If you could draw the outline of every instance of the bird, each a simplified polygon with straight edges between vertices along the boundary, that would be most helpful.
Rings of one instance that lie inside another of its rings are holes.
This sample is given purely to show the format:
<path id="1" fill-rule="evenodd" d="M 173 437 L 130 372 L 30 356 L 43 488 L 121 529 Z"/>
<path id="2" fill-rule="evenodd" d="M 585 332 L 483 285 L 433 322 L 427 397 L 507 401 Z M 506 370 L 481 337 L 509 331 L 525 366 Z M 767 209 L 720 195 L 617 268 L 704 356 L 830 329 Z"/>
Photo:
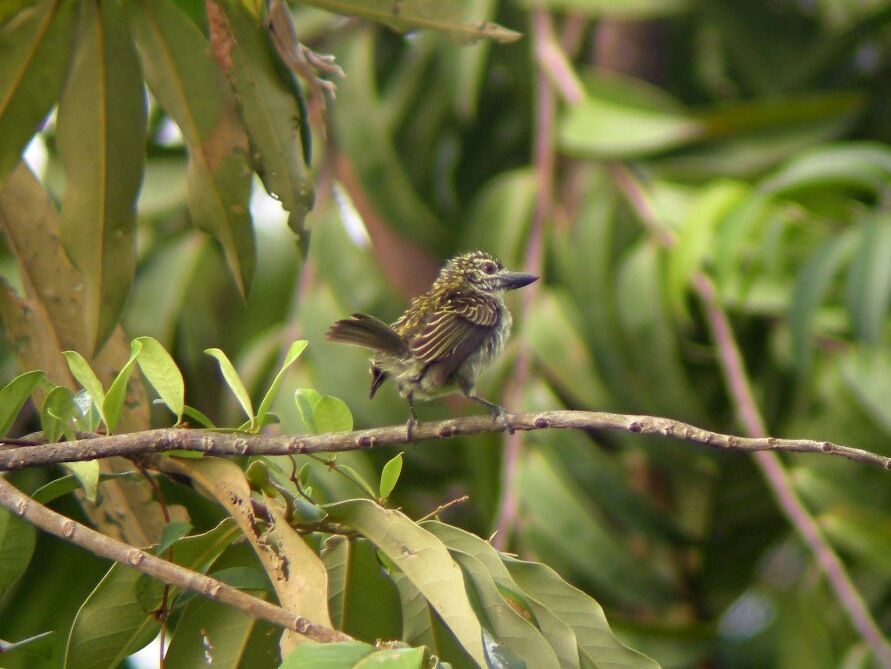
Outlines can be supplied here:
<path id="1" fill-rule="evenodd" d="M 443 266 L 428 292 L 413 299 L 406 311 L 391 326 L 371 315 L 357 313 L 337 321 L 327 331 L 327 340 L 365 347 L 372 350 L 370 400 L 387 379 L 392 378 L 400 395 L 407 400 L 410 414 L 407 424 L 409 432 L 417 422 L 415 400 L 426 400 L 460 391 L 466 398 L 486 406 L 493 414 L 493 418 L 506 423 L 506 409 L 476 394 L 476 385 L 481 372 L 504 350 L 512 325 L 512 317 L 502 298 L 505 292 L 532 284 L 538 277 L 532 274 L 509 271 L 496 257 L 485 251 L 471 251 L 452 258 Z"/>

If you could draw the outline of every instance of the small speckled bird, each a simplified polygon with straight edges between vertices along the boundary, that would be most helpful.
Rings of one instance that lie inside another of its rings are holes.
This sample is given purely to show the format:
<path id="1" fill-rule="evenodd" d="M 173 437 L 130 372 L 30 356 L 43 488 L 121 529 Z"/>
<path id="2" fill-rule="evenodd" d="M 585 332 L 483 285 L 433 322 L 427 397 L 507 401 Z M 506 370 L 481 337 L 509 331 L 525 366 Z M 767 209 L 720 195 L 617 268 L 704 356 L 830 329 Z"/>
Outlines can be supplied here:
<path id="1" fill-rule="evenodd" d="M 502 407 L 475 394 L 475 387 L 479 375 L 504 349 L 512 324 L 512 317 L 503 300 L 503 292 L 525 286 L 538 279 L 534 275 L 507 271 L 495 257 L 481 250 L 453 257 L 444 267 L 428 292 L 414 299 L 404 314 L 390 326 L 371 316 L 358 313 L 334 323 L 326 334 L 329 340 L 363 346 L 375 351 L 372 363 L 371 399 L 387 378 L 394 378 L 399 394 L 408 400 L 411 415 L 409 427 L 417 421 L 414 399 L 427 399 L 457 391 L 489 408 L 496 418 L 503 418 L 506 412 Z"/>

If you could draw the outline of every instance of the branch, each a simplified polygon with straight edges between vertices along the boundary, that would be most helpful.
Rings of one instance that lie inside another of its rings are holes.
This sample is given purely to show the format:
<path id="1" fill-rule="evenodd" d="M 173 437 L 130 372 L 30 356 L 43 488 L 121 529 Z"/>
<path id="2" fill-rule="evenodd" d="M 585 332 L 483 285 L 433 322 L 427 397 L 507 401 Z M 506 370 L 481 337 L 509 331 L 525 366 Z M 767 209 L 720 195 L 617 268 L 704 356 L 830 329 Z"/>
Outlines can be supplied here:
<path id="1" fill-rule="evenodd" d="M 836 593 L 853 626 L 870 647 L 883 667 L 891 669 L 891 646 L 886 639 L 849 575 L 843 563 L 823 535 L 819 525 L 796 494 L 782 461 L 773 453 L 755 453 L 755 461 L 773 492 L 781 509 L 815 556 L 830 585 Z M 707 274 L 700 270 L 694 274 L 692 286 L 702 303 L 718 353 L 718 358 L 732 401 L 744 430 L 752 437 L 760 438 L 767 434 L 765 422 L 757 406 L 741 353 L 727 315 L 717 299 L 715 287 Z M 663 245 L 669 248 L 674 245 L 675 239 L 668 227 L 658 220 L 641 186 L 626 169 L 618 167 L 613 170 L 614 177 L 639 217 Z M 833 448 L 832 444 L 824 443 L 824 450 Z M 885 468 L 890 468 L 886 457 Z"/>
<path id="2" fill-rule="evenodd" d="M 0 451 L 0 472 L 33 467 L 119 456 L 127 457 L 178 450 L 192 451 L 221 456 L 305 454 L 366 449 L 484 433 L 549 429 L 573 429 L 615 431 L 667 437 L 722 450 L 742 452 L 771 451 L 828 454 L 891 470 L 891 458 L 860 449 L 824 441 L 767 437 L 751 438 L 717 433 L 669 418 L 599 412 L 565 410 L 507 415 L 505 424 L 488 416 L 473 416 L 418 424 L 412 427 L 410 437 L 405 425 L 392 426 L 356 431 L 299 436 L 228 433 L 191 429 L 166 428 L 111 436 L 99 435 L 67 442 L 26 446 Z"/>
<path id="3" fill-rule="evenodd" d="M 348 636 L 336 630 L 316 624 L 305 618 L 297 616 L 283 608 L 244 593 L 215 579 L 175 564 L 142 550 L 106 536 L 52 510 L 28 497 L 0 476 L 0 504 L 37 527 L 64 540 L 75 544 L 97 555 L 136 569 L 171 585 L 194 591 L 203 596 L 236 608 L 251 616 L 297 632 L 319 642 L 328 642 L 350 640 Z"/>

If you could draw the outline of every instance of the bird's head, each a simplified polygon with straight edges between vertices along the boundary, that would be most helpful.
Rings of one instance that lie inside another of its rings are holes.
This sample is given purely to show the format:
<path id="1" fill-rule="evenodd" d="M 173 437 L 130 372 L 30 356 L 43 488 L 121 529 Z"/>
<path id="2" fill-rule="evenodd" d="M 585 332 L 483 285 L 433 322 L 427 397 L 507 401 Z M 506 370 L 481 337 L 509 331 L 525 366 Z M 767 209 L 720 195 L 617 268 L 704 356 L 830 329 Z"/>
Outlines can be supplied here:
<path id="1" fill-rule="evenodd" d="M 538 277 L 534 275 L 506 270 L 500 261 L 490 254 L 482 251 L 473 251 L 455 257 L 448 261 L 442 270 L 439 278 L 447 283 L 467 283 L 480 290 L 492 293 L 519 288 L 536 281 Z"/>

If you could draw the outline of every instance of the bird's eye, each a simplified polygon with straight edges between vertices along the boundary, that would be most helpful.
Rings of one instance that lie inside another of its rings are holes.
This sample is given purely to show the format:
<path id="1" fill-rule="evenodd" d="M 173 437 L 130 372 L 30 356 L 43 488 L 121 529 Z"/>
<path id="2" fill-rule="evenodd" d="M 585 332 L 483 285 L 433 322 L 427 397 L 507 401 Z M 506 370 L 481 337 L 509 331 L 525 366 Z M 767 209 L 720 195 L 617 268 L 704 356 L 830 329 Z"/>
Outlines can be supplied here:
<path id="1" fill-rule="evenodd" d="M 491 262 L 486 262 L 482 268 L 485 273 L 489 275 L 496 273 L 497 268 L 496 264 Z"/>

